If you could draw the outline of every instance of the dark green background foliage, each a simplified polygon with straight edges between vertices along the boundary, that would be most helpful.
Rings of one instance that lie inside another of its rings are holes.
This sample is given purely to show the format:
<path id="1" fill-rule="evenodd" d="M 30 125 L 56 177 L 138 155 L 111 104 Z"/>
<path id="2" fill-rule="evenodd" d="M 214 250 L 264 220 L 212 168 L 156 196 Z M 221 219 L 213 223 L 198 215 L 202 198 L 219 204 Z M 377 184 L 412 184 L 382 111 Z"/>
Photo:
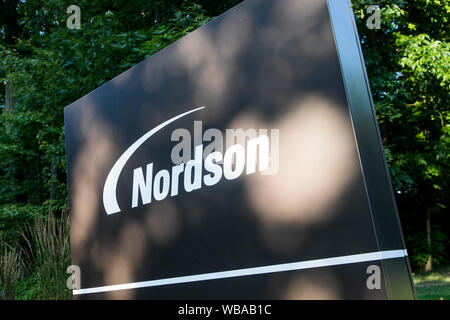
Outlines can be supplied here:
<path id="1" fill-rule="evenodd" d="M 12 91 L 15 107 L 11 110 L 0 108 L 0 232 L 9 243 L 17 241 L 16 230 L 33 216 L 45 214 L 51 204 L 55 213 L 67 208 L 63 116 L 63 108 L 89 92 L 240 2 L 236 0 L 221 1 L 215 0 L 154 0 L 78 1 L 0 0 L 0 105 L 6 106 L 6 82 Z M 434 264 L 446 263 L 450 255 L 449 237 L 450 129 L 449 91 L 450 85 L 450 49 L 449 34 L 450 0 L 376 1 L 353 1 L 354 11 L 386 154 L 413 269 L 423 269 L 430 253 L 427 237 L 427 216 L 431 222 L 431 251 Z M 81 9 L 81 30 L 69 30 L 66 26 L 66 7 L 76 3 Z M 377 3 L 381 9 L 381 28 L 377 30 L 367 28 L 367 6 Z"/>
<path id="2" fill-rule="evenodd" d="M 449 38 L 450 0 L 415 0 L 413 1 L 378 1 L 381 11 L 381 28 L 377 30 L 369 30 L 365 25 L 367 14 L 365 8 L 374 1 L 353 1 L 361 42 L 387 160 L 396 194 L 396 198 L 413 269 L 418 270 L 422 269 L 427 261 L 428 247 L 426 239 L 426 219 L 430 216 L 431 238 L 431 251 L 434 264 L 445 263 L 449 256 L 449 215 L 450 195 L 449 191 L 450 175 L 450 46 Z"/>

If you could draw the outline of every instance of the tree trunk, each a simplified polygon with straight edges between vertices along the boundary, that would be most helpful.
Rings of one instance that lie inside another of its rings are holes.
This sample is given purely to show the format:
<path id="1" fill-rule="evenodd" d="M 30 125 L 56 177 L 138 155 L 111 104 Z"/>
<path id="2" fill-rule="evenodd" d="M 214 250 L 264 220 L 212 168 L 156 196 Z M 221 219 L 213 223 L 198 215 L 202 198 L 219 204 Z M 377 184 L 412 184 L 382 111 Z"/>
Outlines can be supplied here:
<path id="1" fill-rule="evenodd" d="M 14 109 L 14 99 L 12 93 L 12 86 L 10 82 L 6 80 L 5 85 L 5 97 L 6 111 L 9 112 L 13 111 Z"/>
<path id="2" fill-rule="evenodd" d="M 431 227 L 430 214 L 429 210 L 427 210 L 426 227 L 427 246 L 428 252 L 428 259 L 425 267 L 425 271 L 431 271 L 432 269 L 432 259 L 431 250 L 432 246 L 431 233 Z"/>

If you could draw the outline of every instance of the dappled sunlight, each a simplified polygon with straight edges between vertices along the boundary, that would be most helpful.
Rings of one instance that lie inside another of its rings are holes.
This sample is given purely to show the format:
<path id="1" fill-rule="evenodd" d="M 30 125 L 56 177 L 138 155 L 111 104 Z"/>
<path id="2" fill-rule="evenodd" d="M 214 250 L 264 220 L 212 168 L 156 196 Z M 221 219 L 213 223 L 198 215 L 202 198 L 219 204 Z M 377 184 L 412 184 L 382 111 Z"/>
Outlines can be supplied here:
<path id="1" fill-rule="evenodd" d="M 196 32 L 189 35 L 189 41 L 181 41 L 176 48 L 175 52 L 177 61 L 181 68 L 190 73 L 190 81 L 195 84 L 195 88 L 201 89 L 195 91 L 196 98 L 200 101 L 204 100 L 217 99 L 220 95 L 224 94 L 228 83 L 229 77 L 233 71 L 233 64 L 223 58 L 210 34 L 205 30 L 202 32 Z"/>
<path id="2" fill-rule="evenodd" d="M 340 289 L 339 286 L 339 282 L 333 274 L 324 270 L 321 270 L 320 277 L 315 277 L 304 275 L 300 275 L 294 276 L 287 286 L 283 295 L 283 299 L 290 300 L 333 300 L 342 299 L 339 293 Z"/>
<path id="3" fill-rule="evenodd" d="M 140 267 L 144 256 L 149 250 L 147 243 L 147 234 L 148 232 L 146 226 L 135 222 L 129 222 L 123 226 L 117 238 L 116 243 L 111 244 L 109 251 L 104 257 L 109 257 L 109 259 L 105 259 L 103 267 L 106 283 L 111 284 L 118 284 L 136 281 L 135 273 Z M 108 298 L 113 299 L 132 299 L 134 295 L 134 290 L 121 290 L 119 291 L 111 291 L 107 293 Z"/>
<path id="4" fill-rule="evenodd" d="M 219 24 L 217 24 L 218 30 L 212 32 L 206 28 L 199 30 L 190 34 L 174 46 L 174 63 L 188 75 L 188 82 L 182 85 L 189 85 L 192 91 L 192 96 L 195 101 L 199 101 L 206 106 L 214 106 L 215 112 L 205 114 L 205 120 L 218 119 L 229 111 L 229 106 L 223 103 L 232 97 L 236 84 L 243 80 L 240 72 L 241 64 L 246 57 L 242 55 L 252 43 L 252 21 L 245 7 L 241 6 L 239 11 L 232 10 L 229 14 L 218 18 Z"/>
<path id="5" fill-rule="evenodd" d="M 236 57 L 247 43 L 252 40 L 253 35 L 250 28 L 252 23 L 251 16 L 243 6 L 239 11 L 233 10 L 221 18 L 220 30 L 216 42 L 216 51 L 225 59 L 232 59 Z"/>
<path id="6" fill-rule="evenodd" d="M 110 139 L 111 135 L 109 127 L 97 118 L 94 119 L 91 108 L 85 108 L 80 122 L 82 126 L 84 145 L 79 151 L 78 155 L 74 162 L 74 167 L 72 176 L 77 178 L 72 181 L 73 189 L 71 203 L 71 237 L 72 245 L 79 256 L 78 259 L 83 259 L 85 251 L 81 250 L 92 235 L 97 223 L 98 213 L 101 210 L 98 199 L 101 198 L 101 194 L 103 187 L 103 176 L 101 172 L 104 167 L 104 159 L 110 158 L 113 150 L 113 143 Z M 85 103 L 91 103 L 87 97 Z"/>
<path id="7" fill-rule="evenodd" d="M 313 16 L 319 17 L 323 11 L 324 4 L 322 1 L 310 0 L 305 1 L 291 0 L 286 0 L 282 1 L 276 1 L 273 10 L 274 11 L 272 16 L 275 22 L 274 24 L 268 24 L 262 31 L 265 40 L 276 50 L 286 50 L 288 47 L 292 53 L 304 57 L 316 57 L 325 54 L 329 54 L 329 41 L 325 41 L 329 36 L 328 25 L 324 23 L 319 23 L 311 24 L 309 19 Z M 279 25 L 300 25 L 294 32 L 288 32 L 280 33 L 279 29 Z M 330 40 L 333 41 L 332 37 Z"/>
<path id="8" fill-rule="evenodd" d="M 248 176 L 245 181 L 251 204 L 258 216 L 268 225 L 275 223 L 296 224 L 304 227 L 310 224 L 317 223 L 329 219 L 333 210 L 329 210 L 336 202 L 356 174 L 353 170 L 355 158 L 354 154 L 355 140 L 346 118 L 346 114 L 330 102 L 317 96 L 311 96 L 296 103 L 290 112 L 270 126 L 280 130 L 280 140 L 279 153 L 280 169 L 278 174 L 270 177 L 259 175 Z"/>
<path id="9" fill-rule="evenodd" d="M 278 18 L 280 20 L 285 21 L 288 23 L 296 23 L 303 20 L 308 21 L 312 17 L 320 15 L 320 14 L 323 9 L 324 3 L 323 1 L 309 0 L 304 0 L 300 1 L 296 0 L 285 0 L 276 2 L 276 6 L 274 8 L 274 12 L 273 16 Z"/>
<path id="10" fill-rule="evenodd" d="M 324 22 L 328 17 L 323 3 L 312 2 L 308 11 L 295 0 L 268 2 L 268 9 L 259 11 L 257 1 L 249 1 L 217 19 L 216 23 L 192 33 L 155 55 L 152 60 L 128 71 L 125 78 L 130 81 L 114 80 L 109 92 L 109 106 L 101 108 L 102 116 L 110 120 L 108 136 L 124 140 L 113 146 L 125 146 L 143 131 L 186 109 L 203 106 L 205 110 L 173 125 L 157 136 L 130 160 L 126 171 L 152 162 L 161 169 L 170 167 L 170 132 L 178 127 L 194 132 L 193 144 L 205 130 L 215 128 L 223 135 L 225 149 L 232 144 L 248 144 L 242 140 L 232 141 L 227 138 L 236 129 L 247 140 L 265 134 L 269 139 L 269 170 L 260 174 L 249 174 L 230 181 L 223 180 L 208 189 L 183 192 L 177 199 L 169 197 L 110 216 L 104 216 L 95 190 L 102 190 L 97 172 L 90 172 L 83 184 L 93 186 L 92 199 L 82 206 L 92 215 L 83 224 L 77 221 L 77 229 L 96 236 L 84 241 L 89 254 L 81 254 L 83 264 L 94 266 L 89 278 L 95 284 L 120 284 L 311 259 L 318 255 L 330 253 L 342 243 L 357 236 L 342 234 L 339 228 L 333 229 L 334 223 L 344 223 L 360 212 L 349 212 L 352 191 L 359 187 L 360 168 L 353 131 L 345 99 L 341 82 L 332 34 Z M 289 299 L 340 299 L 338 281 L 331 274 L 317 281 L 293 274 L 284 274 L 287 280 L 279 282 L 273 296 Z M 98 171 L 105 173 L 105 159 L 113 159 L 120 150 L 112 149 L 99 124 L 96 129 L 86 128 L 90 141 L 95 141 L 95 151 L 103 160 L 103 168 L 94 155 L 83 160 Z M 119 180 L 119 203 L 130 203 L 132 175 L 124 175 Z M 105 293 L 106 297 L 114 299 L 140 298 L 141 290 L 122 290 Z M 141 292 L 143 296 L 156 294 L 172 288 L 159 288 Z M 337 240 L 321 242 L 325 234 Z M 199 130 L 192 122 L 202 120 L 202 126 Z M 99 93 L 97 97 L 100 101 L 105 98 Z M 113 130 L 123 124 L 125 129 Z"/>
<path id="11" fill-rule="evenodd" d="M 118 234 L 106 244 L 99 241 L 94 242 L 89 253 L 91 263 L 102 273 L 105 283 L 110 285 L 128 283 L 146 279 L 139 279 L 139 275 L 142 271 L 142 266 L 146 264 L 149 256 L 150 258 L 150 267 L 152 264 L 152 255 L 154 250 L 172 245 L 179 231 L 180 224 L 177 208 L 169 201 L 163 201 L 150 206 L 144 220 L 134 220 L 128 221 L 117 230 Z M 105 293 L 108 299 L 133 299 L 136 292 L 132 290 L 119 290 Z"/>
<path id="12" fill-rule="evenodd" d="M 268 129 L 267 125 L 254 108 L 244 108 L 244 110 L 237 114 L 230 124 L 227 125 L 227 128 L 232 128 L 235 130 L 230 132 L 230 134 L 225 134 L 226 142 L 224 147 L 224 151 L 234 144 L 239 144 L 246 148 L 249 139 L 257 138 L 261 134 L 263 133 L 267 135 L 270 133 L 270 130 L 261 131 L 260 129 Z M 242 129 L 242 131 L 238 131 L 238 129 Z"/>
<path id="13" fill-rule="evenodd" d="M 57 218 L 70 223 L 71 256 L 61 260 L 63 277 L 68 263 L 75 272 L 73 280 L 75 298 L 139 299 L 143 298 L 308 299 L 394 298 L 409 290 L 409 269 L 405 243 L 412 244 L 412 269 L 422 267 L 416 244 L 424 237 L 416 232 L 421 225 L 436 250 L 441 244 L 441 215 L 448 203 L 445 192 L 448 186 L 442 161 L 422 165 L 422 171 L 395 160 L 406 158 L 417 148 L 423 156 L 424 137 L 437 158 L 445 148 L 446 111 L 445 104 L 447 80 L 442 78 L 446 45 L 441 38 L 442 16 L 436 3 L 423 23 L 416 22 L 425 11 L 412 3 L 384 9 L 396 21 L 379 25 L 376 38 L 370 24 L 381 17 L 367 11 L 367 2 L 356 3 L 334 0 L 249 0 L 219 2 L 159 1 L 109 5 L 85 6 L 80 30 L 68 30 L 69 24 L 32 34 L 16 26 L 16 21 L 23 21 L 35 31 L 43 24 L 54 25 L 64 12 L 54 15 L 49 8 L 33 8 L 28 1 L 10 1 L 18 5 L 5 7 L 12 18 L 4 32 L 5 103 L 0 103 L 0 124 L 6 127 L 0 135 L 0 149 L 5 159 L 0 182 L 0 234 L 8 244 L 20 246 L 30 235 L 42 235 L 27 229 L 18 236 L 17 229 L 49 206 Z M 53 279 L 60 272 L 44 263 L 33 262 L 20 278 L 17 287 L 22 297 L 30 297 L 46 286 L 43 275 Z M 370 290 L 366 282 L 368 274 L 361 261 L 380 264 L 384 281 L 381 290 Z M 450 282 L 450 274 L 417 276 L 419 289 Z M 391 78 L 389 71 L 376 69 L 382 56 L 386 63 L 403 61 Z M 395 200 L 406 214 L 406 236 L 403 240 Z M 23 39 L 30 39 L 27 55 L 14 50 Z M 415 36 L 415 28 L 408 28 L 415 20 L 418 30 L 426 27 L 428 34 Z M 373 102 L 368 82 L 387 84 L 373 88 Z M 391 97 L 400 109 L 381 103 Z M 431 179 L 422 179 L 433 167 L 437 173 Z M 30 242 L 25 249 L 33 253 L 39 245 Z M 427 75 L 422 83 L 415 77 L 419 72 Z M 438 263 L 446 254 L 433 254 Z M 389 169 L 397 174 L 390 182 Z M 390 167 L 383 155 L 383 142 Z M 64 220 L 67 205 L 70 217 Z M 53 250 L 45 250 L 51 259 Z"/>

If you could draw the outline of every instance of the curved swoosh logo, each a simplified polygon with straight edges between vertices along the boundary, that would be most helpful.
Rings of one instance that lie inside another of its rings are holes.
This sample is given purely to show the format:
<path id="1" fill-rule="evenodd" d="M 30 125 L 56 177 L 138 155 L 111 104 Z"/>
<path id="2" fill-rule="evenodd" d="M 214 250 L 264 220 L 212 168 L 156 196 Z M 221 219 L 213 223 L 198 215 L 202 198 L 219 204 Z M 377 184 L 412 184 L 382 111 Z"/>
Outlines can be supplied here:
<path id="1" fill-rule="evenodd" d="M 116 194 L 116 190 L 118 181 L 120 174 L 124 167 L 127 162 L 137 149 L 147 140 L 153 135 L 166 126 L 175 121 L 189 114 L 205 108 L 206 107 L 202 106 L 179 115 L 172 118 L 159 125 L 148 132 L 131 145 L 120 157 L 114 165 L 108 175 L 104 186 L 103 193 L 103 202 L 105 210 L 108 215 L 120 212 L 121 210 L 118 204 Z"/>

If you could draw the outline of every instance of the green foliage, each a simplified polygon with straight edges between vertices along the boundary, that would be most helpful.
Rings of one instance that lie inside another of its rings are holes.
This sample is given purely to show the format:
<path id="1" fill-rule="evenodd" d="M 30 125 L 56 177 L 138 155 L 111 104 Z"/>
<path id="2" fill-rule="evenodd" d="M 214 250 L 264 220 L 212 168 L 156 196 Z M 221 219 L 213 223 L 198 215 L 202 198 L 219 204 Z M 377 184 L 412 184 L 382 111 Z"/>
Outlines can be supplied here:
<path id="1" fill-rule="evenodd" d="M 43 1 L 18 2 L 17 11 L 20 35 L 14 38 L 12 44 L 6 33 L 11 26 L 0 14 L 0 100 L 5 99 L 5 89 L 7 85 L 12 89 L 14 105 L 10 110 L 0 109 L 0 198 L 0 234 L 9 244 L 26 246 L 28 268 L 32 275 L 20 281 L 19 296 L 23 298 L 52 299 L 70 297 L 70 291 L 65 288 L 66 269 L 70 262 L 66 225 L 49 226 L 55 220 L 50 216 L 47 220 L 43 220 L 49 207 L 59 215 L 67 210 L 67 194 L 63 108 L 69 104 L 183 36 L 212 19 L 200 5 L 183 0 L 170 2 L 160 0 L 152 1 L 81 1 L 77 4 L 82 8 L 82 29 L 69 31 L 65 24 L 67 3 L 61 0 Z M 18 230 L 25 230 L 21 238 Z"/>
<path id="2" fill-rule="evenodd" d="M 30 205 L 24 204 L 9 204 L 0 206 L 0 239 L 3 238 L 5 242 L 12 244 L 12 245 L 18 243 L 20 239 L 20 231 L 26 224 L 31 222 L 34 218 L 39 215 L 38 207 Z"/>
<path id="3" fill-rule="evenodd" d="M 439 225 L 432 225 L 433 232 L 431 235 L 433 245 L 431 252 L 428 249 L 425 232 L 409 233 L 405 241 L 409 244 L 410 263 L 413 270 L 424 270 L 426 264 L 428 259 L 428 254 L 431 253 L 434 265 L 438 267 L 448 263 L 448 258 L 446 254 L 446 249 L 449 239 L 446 231 L 442 229 Z"/>
<path id="4" fill-rule="evenodd" d="M 193 5 L 183 5 L 180 10 L 175 11 L 174 16 L 170 18 L 167 25 L 159 25 L 152 29 L 150 33 L 151 37 L 150 40 L 143 42 L 140 49 L 147 54 L 144 55 L 148 57 L 185 35 L 194 30 L 199 26 L 204 24 L 211 20 L 211 17 L 205 16 L 201 7 L 201 6 L 195 4 Z"/>
<path id="5" fill-rule="evenodd" d="M 16 292 L 15 296 L 17 300 L 37 300 L 39 296 L 40 288 L 36 285 L 37 281 L 37 277 L 35 273 L 31 275 L 26 277 L 22 277 L 17 283 L 16 288 Z"/>
<path id="6" fill-rule="evenodd" d="M 68 276 L 66 272 L 67 267 L 71 264 L 68 215 L 64 212 L 59 219 L 55 218 L 51 210 L 46 218 L 36 217 L 34 223 L 27 226 L 22 235 L 26 243 L 24 250 L 28 256 L 29 269 L 34 271 L 32 276 L 34 291 L 32 296 L 36 299 L 70 299 L 72 295 L 71 291 L 66 288 L 66 280 Z M 30 284 L 27 281 L 24 285 Z M 25 295 L 32 295 L 25 292 Z"/>
<path id="7" fill-rule="evenodd" d="M 13 88 L 15 107 L 13 111 L 0 113 L 0 123 L 5 130 L 0 135 L 0 157 L 7 160 L 0 163 L 0 205 L 17 202 L 38 205 L 51 198 L 54 209 L 65 209 L 67 199 L 65 165 L 65 152 L 63 122 L 63 108 L 67 105 L 101 85 L 194 29 L 210 20 L 199 5 L 182 2 L 178 8 L 172 8 L 164 19 L 164 23 L 154 23 L 139 29 L 124 30 L 122 16 L 123 12 L 115 13 L 109 9 L 94 16 L 88 17 L 89 7 L 83 10 L 84 19 L 81 30 L 70 30 L 65 27 L 65 15 L 59 14 L 54 17 L 48 15 L 49 9 L 60 14 L 64 4 L 59 1 L 51 1 L 45 6 L 41 3 L 27 2 L 21 5 L 22 16 L 24 28 L 24 37 L 18 39 L 15 47 L 1 48 L 0 59 L 0 81 L 9 83 Z M 146 20 L 146 13 L 142 11 L 141 19 Z"/>
<path id="8" fill-rule="evenodd" d="M 20 251 L 14 247 L 11 246 L 0 240 L 0 288 L 3 292 L 3 299 L 11 300 L 15 299 L 16 290 L 16 286 L 17 282 L 21 276 L 23 271 L 23 263 L 20 255 Z"/>
<path id="9" fill-rule="evenodd" d="M 416 289 L 416 293 L 417 299 L 424 300 L 450 300 L 450 267 L 446 266 L 447 267 L 439 267 L 436 271 L 424 273 L 418 273 L 414 275 L 414 281 Z"/>
<path id="10" fill-rule="evenodd" d="M 22 299 L 26 300 L 33 299 L 72 299 L 71 291 L 66 288 L 66 281 L 68 277 L 66 270 L 70 263 L 69 226 L 67 215 L 64 210 L 60 218 L 55 218 L 51 210 L 46 217 L 36 214 L 30 222 L 21 227 L 20 235 L 23 239 L 22 248 L 12 246 L 0 240 L 0 290 L 4 290 L 6 299 Z M 32 273 L 21 278 L 21 277 L 25 272 Z"/>
<path id="11" fill-rule="evenodd" d="M 410 257 L 414 269 L 419 270 L 425 265 L 427 256 L 430 251 L 426 242 L 426 220 L 427 212 L 431 213 L 432 229 L 432 254 L 434 263 L 439 264 L 450 256 L 448 231 L 450 227 L 450 219 L 448 209 L 450 202 L 449 186 L 450 180 L 450 107 L 450 49 L 448 21 L 450 14 L 450 0 L 416 0 L 412 1 L 387 0 L 379 2 L 381 17 L 381 28 L 377 30 L 370 30 L 364 25 L 367 18 L 366 8 L 372 1 L 353 1 L 354 10 L 367 70 L 389 167 L 407 243 L 411 253 Z"/>

